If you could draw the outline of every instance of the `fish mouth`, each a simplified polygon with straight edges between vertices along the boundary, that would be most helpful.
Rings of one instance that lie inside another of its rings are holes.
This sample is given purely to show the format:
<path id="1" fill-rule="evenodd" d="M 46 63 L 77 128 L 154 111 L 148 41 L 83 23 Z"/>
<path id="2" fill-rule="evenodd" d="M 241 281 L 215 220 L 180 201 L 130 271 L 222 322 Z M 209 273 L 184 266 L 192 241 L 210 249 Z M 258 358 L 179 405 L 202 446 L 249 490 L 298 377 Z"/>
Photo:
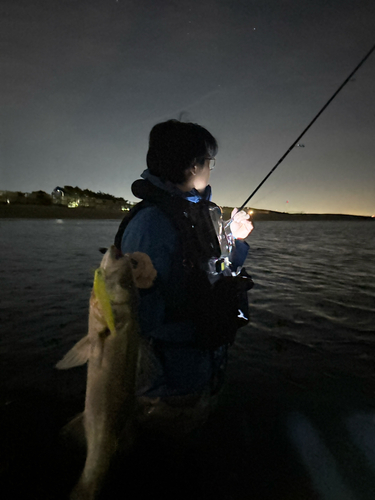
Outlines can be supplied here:
<path id="1" fill-rule="evenodd" d="M 113 249 L 114 255 L 113 255 L 116 261 L 117 260 L 118 260 L 124 257 L 124 255 L 121 251 L 121 250 L 115 247 L 114 246 L 114 251 Z"/>
<path id="2" fill-rule="evenodd" d="M 124 254 L 121 252 L 122 251 L 113 245 L 108 249 L 104 249 L 106 248 L 100 249 L 102 251 L 107 250 L 108 253 L 109 251 L 109 255 L 110 259 L 114 260 L 118 260 L 124 257 Z"/>
<path id="3" fill-rule="evenodd" d="M 112 246 L 108 249 L 109 248 L 103 247 L 101 247 L 98 249 L 100 253 L 105 254 L 106 254 L 109 249 L 110 252 L 111 257 L 115 260 L 117 260 L 123 257 L 124 255 L 121 251 L 121 250 L 114 246 Z"/>
<path id="4" fill-rule="evenodd" d="M 110 252 L 111 256 L 114 260 L 118 260 L 123 258 L 125 257 L 125 253 L 124 255 L 121 250 L 114 246 L 113 245 L 110 249 Z M 136 269 L 138 265 L 138 261 L 127 254 L 128 257 L 130 257 L 130 262 L 133 269 Z"/>
<path id="5" fill-rule="evenodd" d="M 98 250 L 105 254 L 109 249 L 110 257 L 114 260 L 119 260 L 125 257 L 125 254 L 122 253 L 122 251 L 113 245 L 108 249 L 104 248 L 101 248 Z M 136 269 L 138 265 L 138 261 L 130 256 L 130 262 L 133 269 Z M 129 254 L 126 254 L 127 257 L 129 257 Z"/>

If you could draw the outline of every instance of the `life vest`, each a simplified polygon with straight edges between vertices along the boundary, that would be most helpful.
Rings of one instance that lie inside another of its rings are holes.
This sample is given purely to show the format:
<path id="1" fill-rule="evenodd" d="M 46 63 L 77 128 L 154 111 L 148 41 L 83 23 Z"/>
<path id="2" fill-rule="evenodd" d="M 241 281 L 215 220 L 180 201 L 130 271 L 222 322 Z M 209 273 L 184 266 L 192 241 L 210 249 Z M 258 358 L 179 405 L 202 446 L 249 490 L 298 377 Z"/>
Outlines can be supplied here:
<path id="1" fill-rule="evenodd" d="M 187 300 L 170 303 L 166 302 L 166 322 L 189 321 L 194 324 L 196 332 L 196 346 L 202 349 L 215 349 L 222 345 L 233 344 L 238 328 L 248 323 L 248 313 L 247 292 L 254 284 L 244 269 L 234 277 L 222 257 L 222 249 L 210 213 L 219 209 L 214 203 L 204 200 L 192 203 L 177 195 L 175 196 L 155 186 L 147 180 L 136 180 L 132 186 L 132 191 L 135 196 L 142 199 L 124 218 L 115 237 L 115 246 L 120 249 L 123 235 L 130 221 L 143 209 L 150 206 L 157 206 L 168 218 L 176 230 L 180 242 L 181 265 L 183 270 L 184 288 Z M 239 313 L 240 305 L 242 309 Z"/>

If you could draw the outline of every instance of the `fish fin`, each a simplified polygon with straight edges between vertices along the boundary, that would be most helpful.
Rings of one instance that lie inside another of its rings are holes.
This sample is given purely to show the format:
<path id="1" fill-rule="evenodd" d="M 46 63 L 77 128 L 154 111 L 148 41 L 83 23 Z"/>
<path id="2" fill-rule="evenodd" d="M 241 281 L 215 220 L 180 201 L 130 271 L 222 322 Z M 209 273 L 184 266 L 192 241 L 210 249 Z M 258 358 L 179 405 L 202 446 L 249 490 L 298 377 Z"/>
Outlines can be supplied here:
<path id="1" fill-rule="evenodd" d="M 74 446 L 74 447 L 86 452 L 86 441 L 84 425 L 84 413 L 80 413 L 69 422 L 60 430 L 59 437 L 66 445 Z"/>
<path id="2" fill-rule="evenodd" d="M 90 351 L 90 343 L 89 336 L 87 335 L 77 343 L 68 352 L 56 365 L 56 369 L 68 369 L 74 367 L 79 366 L 87 362 L 89 357 Z"/>

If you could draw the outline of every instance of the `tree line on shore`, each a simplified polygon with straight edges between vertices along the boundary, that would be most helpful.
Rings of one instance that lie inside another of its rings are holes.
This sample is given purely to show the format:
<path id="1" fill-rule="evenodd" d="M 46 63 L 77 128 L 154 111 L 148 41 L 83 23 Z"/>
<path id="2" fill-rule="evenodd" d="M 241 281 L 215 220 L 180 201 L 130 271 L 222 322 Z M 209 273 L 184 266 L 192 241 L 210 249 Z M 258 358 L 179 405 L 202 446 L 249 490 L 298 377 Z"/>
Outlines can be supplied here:
<path id="1" fill-rule="evenodd" d="M 42 190 L 34 191 L 30 193 L 6 191 L 0 190 L 0 205 L 6 210 L 6 205 L 32 205 L 49 207 L 53 205 L 71 208 L 93 208 L 110 212 L 114 214 L 130 210 L 136 203 L 128 201 L 123 198 L 99 191 L 95 192 L 88 189 L 82 189 L 78 187 L 65 186 L 63 187 L 57 187 L 49 194 Z M 337 214 L 319 214 L 289 213 L 245 207 L 245 210 L 251 215 L 251 219 L 257 221 L 275 221 L 279 220 L 298 221 L 327 220 L 375 220 L 375 216 L 364 216 Z M 222 206 L 223 220 L 228 220 L 234 207 L 228 207 Z"/>
<path id="2" fill-rule="evenodd" d="M 45 206 L 52 205 L 64 205 L 70 208 L 83 207 L 110 208 L 129 209 L 134 204 L 123 198 L 99 191 L 95 192 L 88 189 L 82 189 L 77 186 L 75 187 L 66 185 L 62 187 L 56 187 L 50 194 L 40 190 L 29 193 L 18 191 L 0 191 L 0 203 L 5 204 L 34 205 L 41 205 Z"/>

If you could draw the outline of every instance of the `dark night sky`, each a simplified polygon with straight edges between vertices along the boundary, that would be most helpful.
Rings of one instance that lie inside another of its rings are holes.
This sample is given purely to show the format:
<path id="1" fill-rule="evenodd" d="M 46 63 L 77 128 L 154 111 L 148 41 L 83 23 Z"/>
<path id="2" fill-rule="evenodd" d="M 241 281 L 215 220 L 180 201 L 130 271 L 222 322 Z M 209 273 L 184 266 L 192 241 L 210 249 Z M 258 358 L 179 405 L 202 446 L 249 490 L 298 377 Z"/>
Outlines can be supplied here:
<path id="1" fill-rule="evenodd" d="M 145 168 L 148 134 L 154 123 L 176 117 L 185 110 L 187 119 L 207 127 L 218 140 L 220 149 L 216 168 L 211 177 L 215 201 L 222 205 L 239 206 L 275 164 L 332 94 L 375 43 L 375 0 L 192 0 L 184 2 L 175 0 L 46 0 L 37 1 L 1 0 L 0 53 L 1 76 L 0 85 L 1 122 L 0 189 L 28 191 L 41 189 L 50 192 L 58 185 L 71 185 L 109 193 L 135 201 L 129 187 Z M 294 212 L 323 212 L 371 215 L 375 213 L 375 52 L 302 139 L 305 148 L 295 148 L 248 205 L 255 207 Z"/>

